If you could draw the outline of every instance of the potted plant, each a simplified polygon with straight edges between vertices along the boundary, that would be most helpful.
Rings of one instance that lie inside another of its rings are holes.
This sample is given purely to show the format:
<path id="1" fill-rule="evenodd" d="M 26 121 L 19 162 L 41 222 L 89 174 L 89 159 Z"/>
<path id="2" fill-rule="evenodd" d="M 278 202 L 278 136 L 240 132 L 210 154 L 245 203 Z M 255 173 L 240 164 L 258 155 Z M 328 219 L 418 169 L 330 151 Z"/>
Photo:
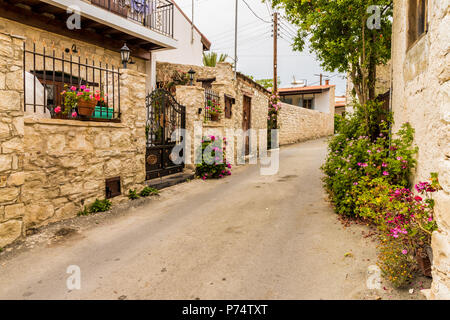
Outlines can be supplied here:
<path id="1" fill-rule="evenodd" d="M 221 108 L 220 103 L 213 99 L 214 100 L 208 100 L 207 103 L 206 109 L 211 118 L 212 121 L 219 121 L 220 114 L 224 112 L 223 111 Z"/>
<path id="2" fill-rule="evenodd" d="M 95 107 L 98 103 L 99 99 L 94 98 L 94 96 L 90 89 L 83 85 L 78 89 L 78 91 L 76 87 L 72 87 L 71 90 L 75 89 L 77 98 L 77 105 L 78 113 L 79 115 L 91 117 L 94 111 L 95 111 Z"/>

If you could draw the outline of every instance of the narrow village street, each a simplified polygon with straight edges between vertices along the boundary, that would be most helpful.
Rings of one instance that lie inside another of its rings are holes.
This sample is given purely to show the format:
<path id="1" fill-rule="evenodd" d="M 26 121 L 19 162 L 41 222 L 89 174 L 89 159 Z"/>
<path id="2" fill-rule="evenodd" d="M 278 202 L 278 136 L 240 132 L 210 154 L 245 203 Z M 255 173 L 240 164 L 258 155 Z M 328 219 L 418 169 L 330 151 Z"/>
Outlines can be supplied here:
<path id="1" fill-rule="evenodd" d="M 344 227 L 338 220 L 326 198 L 322 185 L 320 167 L 326 155 L 326 139 L 320 139 L 282 148 L 280 154 L 280 172 L 274 176 L 260 176 L 258 165 L 247 165 L 234 169 L 232 176 L 222 180 L 204 182 L 196 180 L 165 189 L 150 203 L 122 214 L 105 218 L 103 213 L 86 218 L 80 216 L 60 225 L 76 228 L 77 232 L 57 240 L 52 238 L 19 253 L 5 252 L 0 256 L 0 299 L 287 299 L 374 299 L 378 298 L 423 299 L 417 289 L 412 296 L 408 291 L 393 293 L 389 290 L 369 291 L 366 286 L 367 268 L 376 263 L 376 244 L 373 237 L 363 237 L 369 230 L 364 226 Z M 81 271 L 81 289 L 69 291 L 66 286 L 68 265 L 78 265 Z M 27 243 L 40 238 L 39 234 L 27 238 Z"/>

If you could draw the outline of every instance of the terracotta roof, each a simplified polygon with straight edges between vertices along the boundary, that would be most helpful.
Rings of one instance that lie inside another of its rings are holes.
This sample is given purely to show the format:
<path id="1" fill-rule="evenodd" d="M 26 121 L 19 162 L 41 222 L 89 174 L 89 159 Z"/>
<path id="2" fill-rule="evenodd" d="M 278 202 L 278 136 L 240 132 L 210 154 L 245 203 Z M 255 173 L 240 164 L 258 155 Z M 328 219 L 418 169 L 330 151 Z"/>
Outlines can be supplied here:
<path id="1" fill-rule="evenodd" d="M 211 46 L 211 43 L 201 31 L 194 25 L 194 29 L 200 34 L 202 43 L 204 47 L 204 49 L 209 50 Z M 190 19 L 182 10 L 176 3 L 174 0 L 172 0 L 173 4 L 188 21 L 188 22 L 192 24 L 192 22 Z"/>
<path id="2" fill-rule="evenodd" d="M 332 87 L 335 87 L 335 85 L 321 85 L 323 86 L 317 85 L 319 86 L 309 86 L 299 87 L 283 88 L 279 88 L 278 91 L 279 94 L 295 92 L 301 92 L 316 91 L 321 90 L 319 91 L 324 91 L 328 90 Z"/>

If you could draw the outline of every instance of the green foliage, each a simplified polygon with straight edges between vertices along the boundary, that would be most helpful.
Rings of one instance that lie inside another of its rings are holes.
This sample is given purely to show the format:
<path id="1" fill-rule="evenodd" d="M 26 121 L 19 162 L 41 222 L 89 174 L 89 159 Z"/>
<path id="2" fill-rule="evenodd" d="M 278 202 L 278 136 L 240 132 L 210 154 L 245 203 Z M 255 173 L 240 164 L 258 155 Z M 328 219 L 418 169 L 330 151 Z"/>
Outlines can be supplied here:
<path id="1" fill-rule="evenodd" d="M 387 122 L 383 121 L 376 125 L 375 121 L 378 113 L 371 103 L 364 106 L 358 106 L 354 115 L 342 119 L 337 135 L 332 138 L 329 143 L 329 153 L 322 169 L 326 175 L 324 179 L 325 186 L 333 201 L 337 213 L 355 217 L 358 195 L 362 193 L 361 189 L 366 186 L 370 186 L 372 180 L 377 179 L 377 182 L 384 182 L 394 186 L 408 186 L 408 179 L 410 171 L 415 165 L 416 161 L 413 157 L 418 149 L 412 147 L 414 129 L 408 124 L 404 124 L 395 138 L 390 136 Z M 372 110 L 372 114 L 367 115 L 367 110 Z M 377 132 L 379 137 L 372 138 Z"/>
<path id="2" fill-rule="evenodd" d="M 151 187 L 146 186 L 139 194 L 142 197 L 147 197 L 151 195 L 157 195 L 159 194 L 159 190 L 156 189 Z"/>
<path id="3" fill-rule="evenodd" d="M 354 115 L 339 119 L 338 134 L 329 141 L 329 153 L 322 169 L 326 175 L 323 181 L 338 214 L 361 218 L 377 226 L 380 232 L 379 265 L 385 277 L 397 287 L 402 287 L 410 282 L 416 268 L 414 257 L 418 252 L 424 252 L 426 247 L 430 245 L 432 232 L 438 229 L 434 216 L 434 201 L 431 195 L 441 189 L 437 174 L 432 172 L 430 182 L 421 182 L 415 185 L 416 195 L 409 187 L 409 176 L 416 163 L 414 157 L 418 150 L 413 145 L 414 130 L 409 123 L 404 123 L 395 136 L 390 134 L 388 123 L 382 119 L 392 119 L 391 115 L 379 110 L 379 104 L 369 103 L 364 106 L 358 106 Z"/>
<path id="4" fill-rule="evenodd" d="M 226 54 L 220 54 L 220 56 L 215 52 L 212 52 L 208 53 L 203 53 L 203 62 L 204 66 L 210 67 L 214 67 L 218 64 L 216 63 L 225 62 L 228 57 L 228 55 Z"/>
<path id="5" fill-rule="evenodd" d="M 335 114 L 334 117 L 334 133 L 335 133 L 339 132 L 339 128 L 343 118 L 343 116 L 338 114 Z"/>
<path id="6" fill-rule="evenodd" d="M 392 0 L 338 0 L 334 1 L 326 0 L 273 0 L 273 6 L 284 8 L 288 20 L 299 29 L 293 45 L 295 50 L 304 51 L 307 47 L 316 54 L 321 63 L 324 70 L 332 72 L 336 71 L 350 75 L 360 102 L 364 103 L 375 98 L 374 93 L 376 76 L 375 67 L 380 64 L 385 64 L 390 58 L 392 19 Z M 381 29 L 370 30 L 367 26 L 367 20 L 374 14 L 367 10 L 370 5 L 377 5 L 381 7 Z"/>
<path id="7" fill-rule="evenodd" d="M 231 164 L 226 161 L 225 152 L 226 154 L 226 138 L 219 139 L 214 136 L 210 136 L 208 137 L 204 137 L 202 141 L 202 164 L 197 164 L 196 171 L 196 175 L 204 180 L 209 179 L 219 179 L 231 174 Z"/>
<path id="8" fill-rule="evenodd" d="M 102 200 L 96 199 L 94 203 L 93 203 L 88 207 L 84 206 L 83 210 L 82 210 L 78 212 L 78 216 L 86 216 L 90 214 L 101 212 L 105 212 L 111 209 L 112 204 L 108 199 L 104 199 Z"/>
<path id="9" fill-rule="evenodd" d="M 138 199 L 140 197 L 137 193 L 136 189 L 132 190 L 133 189 L 130 189 L 128 194 L 128 198 L 132 200 Z"/>
<path id="10" fill-rule="evenodd" d="M 259 80 L 255 80 L 255 82 L 259 84 L 264 87 L 264 88 L 269 89 L 273 88 L 273 79 L 261 79 Z M 279 76 L 277 79 L 277 82 L 278 88 L 281 84 L 281 79 Z"/>
<path id="11" fill-rule="evenodd" d="M 111 209 L 112 204 L 108 199 L 104 199 L 102 200 L 96 199 L 95 202 L 90 205 L 89 209 L 89 213 L 92 213 L 105 212 Z"/>

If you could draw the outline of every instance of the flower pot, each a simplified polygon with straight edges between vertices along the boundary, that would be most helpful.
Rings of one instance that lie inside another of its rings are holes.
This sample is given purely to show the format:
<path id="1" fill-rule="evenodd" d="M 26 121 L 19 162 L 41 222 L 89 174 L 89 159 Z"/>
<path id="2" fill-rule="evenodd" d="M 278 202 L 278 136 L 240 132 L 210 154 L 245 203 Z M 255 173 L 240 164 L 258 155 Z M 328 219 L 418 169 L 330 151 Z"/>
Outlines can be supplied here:
<path id="1" fill-rule="evenodd" d="M 219 114 L 215 113 L 217 114 L 210 114 L 211 118 L 211 121 L 219 121 Z"/>
<path id="2" fill-rule="evenodd" d="M 97 103 L 98 102 L 94 99 L 90 100 L 86 100 L 80 99 L 77 103 L 78 114 L 82 116 L 88 116 L 88 117 L 92 116 L 93 112 L 95 111 L 95 107 Z"/>
<path id="3" fill-rule="evenodd" d="M 431 258 L 428 252 L 430 250 L 426 250 L 426 248 L 419 248 L 416 253 L 416 257 L 415 257 L 418 264 L 420 270 L 423 274 L 425 276 L 430 277 L 432 276 L 431 271 L 432 261 L 431 263 Z"/>
<path id="4" fill-rule="evenodd" d="M 53 117 L 53 118 L 58 119 L 67 119 L 68 117 L 68 115 L 64 114 L 62 112 L 55 114 Z"/>

